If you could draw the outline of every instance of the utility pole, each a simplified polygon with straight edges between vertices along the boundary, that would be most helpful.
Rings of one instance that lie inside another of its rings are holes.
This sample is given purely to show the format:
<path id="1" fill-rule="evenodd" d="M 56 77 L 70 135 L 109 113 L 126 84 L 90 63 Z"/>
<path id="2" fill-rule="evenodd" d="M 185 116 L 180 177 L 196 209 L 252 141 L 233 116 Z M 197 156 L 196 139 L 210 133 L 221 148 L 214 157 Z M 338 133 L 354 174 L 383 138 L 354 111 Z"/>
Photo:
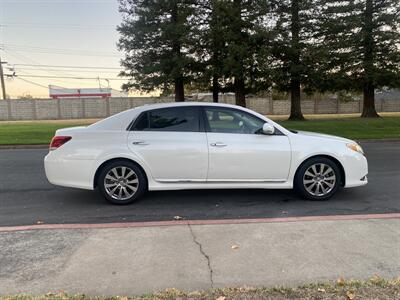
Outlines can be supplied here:
<path id="1" fill-rule="evenodd" d="M 5 101 L 6 97 L 5 82 L 4 78 L 3 67 L 3 62 L 1 60 L 1 55 L 0 58 L 0 77 L 2 88 L 2 92 L 3 98 Z"/>

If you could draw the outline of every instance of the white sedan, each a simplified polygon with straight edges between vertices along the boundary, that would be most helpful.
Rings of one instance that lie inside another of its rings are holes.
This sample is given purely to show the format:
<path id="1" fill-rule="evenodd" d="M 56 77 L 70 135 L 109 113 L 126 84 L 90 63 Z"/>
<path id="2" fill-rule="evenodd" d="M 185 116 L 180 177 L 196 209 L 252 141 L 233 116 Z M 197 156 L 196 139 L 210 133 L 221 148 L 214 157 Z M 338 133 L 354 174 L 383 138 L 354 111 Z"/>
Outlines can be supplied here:
<path id="1" fill-rule="evenodd" d="M 50 152 L 45 158 L 45 170 L 49 182 L 56 185 L 93 190 L 98 188 L 105 199 L 115 204 L 127 204 L 136 200 L 148 190 L 211 189 L 253 188 L 262 189 L 288 189 L 295 188 L 303 197 L 314 200 L 328 199 L 341 187 L 355 187 L 367 184 L 368 165 L 362 149 L 356 142 L 344 138 L 308 132 L 289 131 L 266 117 L 248 109 L 232 105 L 220 104 L 187 102 L 148 105 L 125 111 L 86 127 L 77 127 L 58 130 L 50 145 Z"/>

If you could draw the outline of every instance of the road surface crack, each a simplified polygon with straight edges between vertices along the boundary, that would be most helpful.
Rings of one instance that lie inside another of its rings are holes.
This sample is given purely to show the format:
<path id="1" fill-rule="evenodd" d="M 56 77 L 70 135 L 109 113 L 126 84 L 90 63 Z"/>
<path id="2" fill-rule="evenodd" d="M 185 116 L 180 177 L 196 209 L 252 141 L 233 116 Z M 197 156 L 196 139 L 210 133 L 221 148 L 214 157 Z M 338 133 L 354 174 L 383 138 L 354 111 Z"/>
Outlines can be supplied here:
<path id="1" fill-rule="evenodd" d="M 204 256 L 207 261 L 207 264 L 209 272 L 211 288 L 212 290 L 214 287 L 213 274 L 213 270 L 211 266 L 211 263 L 209 255 L 206 254 L 203 249 L 202 244 L 198 241 L 194 232 L 190 224 L 188 224 L 189 229 L 192 236 L 193 241 L 199 248 L 200 253 Z"/>

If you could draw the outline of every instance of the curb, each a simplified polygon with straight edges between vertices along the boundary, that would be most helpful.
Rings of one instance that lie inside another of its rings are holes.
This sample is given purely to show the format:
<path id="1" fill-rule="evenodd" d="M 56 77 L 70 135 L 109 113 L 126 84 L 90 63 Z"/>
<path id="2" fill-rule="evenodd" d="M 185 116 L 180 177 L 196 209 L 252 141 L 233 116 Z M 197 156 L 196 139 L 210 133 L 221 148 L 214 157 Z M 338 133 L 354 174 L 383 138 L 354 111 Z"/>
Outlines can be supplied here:
<path id="1" fill-rule="evenodd" d="M 309 222 L 340 221 L 382 220 L 400 219 L 400 213 L 389 213 L 385 214 L 376 214 L 354 215 L 337 215 L 315 216 L 284 217 L 245 219 L 222 219 L 200 220 L 182 220 L 160 221 L 127 222 L 107 223 L 77 223 L 55 224 L 40 224 L 28 225 L 6 226 L 0 226 L 0 232 L 12 232 L 38 230 L 58 230 L 87 229 L 107 229 L 130 228 L 157 227 L 173 226 L 222 225 L 258 224 L 267 223 Z"/>

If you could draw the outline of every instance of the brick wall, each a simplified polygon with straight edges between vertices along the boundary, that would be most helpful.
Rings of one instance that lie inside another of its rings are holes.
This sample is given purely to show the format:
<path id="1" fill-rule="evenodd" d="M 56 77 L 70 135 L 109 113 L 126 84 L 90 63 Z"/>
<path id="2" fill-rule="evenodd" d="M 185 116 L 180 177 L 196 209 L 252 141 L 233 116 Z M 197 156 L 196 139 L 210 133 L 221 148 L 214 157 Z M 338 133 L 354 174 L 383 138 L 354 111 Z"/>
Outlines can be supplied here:
<path id="1" fill-rule="evenodd" d="M 103 118 L 131 108 L 151 103 L 172 102 L 172 98 L 144 97 L 127 97 L 125 98 L 81 98 L 59 99 L 22 99 L 0 100 L 0 120 L 40 120 L 63 119 L 98 118 Z M 301 105 L 303 113 L 308 114 L 314 114 L 357 113 L 362 109 L 362 105 L 361 101 L 341 102 L 334 100 L 327 100 L 321 101 L 315 100 L 304 100 Z M 289 114 L 290 110 L 290 101 L 284 100 L 273 100 L 266 98 L 247 98 L 247 105 L 248 107 L 262 114 L 273 115 Z M 378 112 L 400 112 L 400 99 L 378 99 L 376 102 L 376 108 Z M 221 103 L 229 103 L 234 104 L 234 98 L 231 96 L 223 95 L 220 100 Z M 200 98 L 192 100 L 197 101 L 211 101 L 211 98 Z"/>

